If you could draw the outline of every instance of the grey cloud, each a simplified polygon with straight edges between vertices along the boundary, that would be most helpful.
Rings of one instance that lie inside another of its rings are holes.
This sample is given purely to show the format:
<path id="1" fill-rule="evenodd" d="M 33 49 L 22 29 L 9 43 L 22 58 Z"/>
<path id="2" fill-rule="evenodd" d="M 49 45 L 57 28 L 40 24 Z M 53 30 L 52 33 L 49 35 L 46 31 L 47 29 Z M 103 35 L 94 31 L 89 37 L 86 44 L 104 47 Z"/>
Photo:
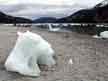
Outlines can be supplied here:
<path id="1" fill-rule="evenodd" d="M 17 4 L 15 5 L 0 5 L 0 10 L 1 10 L 11 15 L 15 16 L 19 16 L 29 18 L 35 19 L 36 18 L 45 16 L 43 17 L 57 17 L 58 18 L 67 16 L 81 9 L 88 8 L 91 6 L 78 4 L 70 5 L 61 5 L 63 6 L 57 5 L 47 5 L 43 4 L 45 5 L 39 4 Z"/>

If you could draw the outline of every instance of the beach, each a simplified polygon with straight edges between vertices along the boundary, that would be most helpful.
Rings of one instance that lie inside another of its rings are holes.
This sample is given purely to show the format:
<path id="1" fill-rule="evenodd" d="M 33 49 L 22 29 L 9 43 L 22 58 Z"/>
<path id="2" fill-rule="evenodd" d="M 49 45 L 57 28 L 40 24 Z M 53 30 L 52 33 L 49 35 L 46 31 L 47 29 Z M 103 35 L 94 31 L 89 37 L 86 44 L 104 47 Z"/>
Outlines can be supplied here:
<path id="1" fill-rule="evenodd" d="M 91 37 L 93 36 L 89 35 L 72 32 L 52 32 L 35 28 L 30 28 L 18 27 L 10 26 L 0 25 L 0 81 L 108 81 L 108 40 L 106 39 L 96 39 Z M 43 71 L 41 72 L 41 76 L 37 77 L 34 77 L 24 76 L 17 73 L 11 72 L 7 72 L 5 68 L 4 67 L 4 63 L 7 57 L 10 53 L 14 46 L 17 38 L 17 31 L 21 31 L 23 32 L 27 30 L 31 30 L 29 31 L 36 33 L 40 35 L 46 40 L 50 43 L 51 43 L 52 47 L 55 50 L 56 58 L 57 56 L 56 60 L 57 64 L 52 68 L 51 68 L 47 71 Z M 69 62 L 70 59 L 72 59 L 72 63 Z"/>

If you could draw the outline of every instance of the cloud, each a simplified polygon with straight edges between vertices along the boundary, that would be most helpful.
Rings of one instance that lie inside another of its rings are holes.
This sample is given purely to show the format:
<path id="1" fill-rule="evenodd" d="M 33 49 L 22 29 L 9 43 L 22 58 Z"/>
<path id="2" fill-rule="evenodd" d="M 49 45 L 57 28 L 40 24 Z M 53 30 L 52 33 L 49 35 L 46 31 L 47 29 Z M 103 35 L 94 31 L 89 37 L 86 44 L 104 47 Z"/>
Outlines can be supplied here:
<path id="1" fill-rule="evenodd" d="M 71 3 L 71 5 L 75 3 L 73 2 L 76 0 L 71 1 L 73 0 L 0 0 L 0 4 L 45 4 L 49 5 L 47 4 L 54 5 L 62 5 L 67 4 L 67 5 Z"/>
<path id="2" fill-rule="evenodd" d="M 41 4 L 54 5 L 72 5 L 77 3 L 82 4 L 86 4 L 93 5 L 100 2 L 100 1 L 104 1 L 102 0 L 0 0 L 0 4 Z"/>
<path id="3" fill-rule="evenodd" d="M 8 9 L 6 8 L 6 4 L 4 10 L 2 7 L 4 6 L 1 6 L 0 8 L 3 9 L 3 12 L 7 13 L 14 16 L 19 16 L 29 18 L 35 19 L 36 18 L 45 16 L 46 17 L 57 17 L 58 18 L 67 16 L 71 14 L 77 10 L 82 9 L 80 8 L 85 8 L 85 6 L 81 5 L 83 6 L 77 6 L 76 8 L 76 5 L 71 6 L 67 5 L 62 6 L 52 5 L 37 5 L 29 4 L 23 5 L 25 4 L 21 5 L 22 4 L 18 5 L 9 5 L 11 6 L 7 5 Z"/>
<path id="4" fill-rule="evenodd" d="M 2 5 L 9 4 L 19 4 L 21 2 L 18 2 L 22 0 L 0 0 L 0 4 L 4 4 Z"/>
<path id="5" fill-rule="evenodd" d="M 10 13 L 11 11 L 11 13 L 21 11 L 19 10 L 25 9 L 24 5 L 0 5 L 0 10 L 6 12 L 6 13 Z"/>
<path id="6" fill-rule="evenodd" d="M 102 1 L 103 0 L 0 0 L 0 10 L 11 15 L 15 16 L 19 16 L 29 18 L 35 19 L 36 18 L 44 16 L 47 17 L 56 17 L 58 18 L 67 16 L 81 9 L 88 8 L 92 7 Z"/>

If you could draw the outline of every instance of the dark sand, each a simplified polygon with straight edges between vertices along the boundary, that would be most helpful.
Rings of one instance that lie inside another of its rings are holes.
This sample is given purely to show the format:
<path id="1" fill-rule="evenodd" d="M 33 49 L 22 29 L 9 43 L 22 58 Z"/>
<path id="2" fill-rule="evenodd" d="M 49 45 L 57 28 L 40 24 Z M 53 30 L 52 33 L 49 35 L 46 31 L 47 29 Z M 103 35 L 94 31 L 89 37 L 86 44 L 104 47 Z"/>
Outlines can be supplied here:
<path id="1" fill-rule="evenodd" d="M 50 32 L 33 28 L 25 28 L 9 27 L 1 25 L 0 28 L 0 81 L 108 81 L 108 40 L 99 39 L 95 39 L 88 35 L 80 34 L 71 32 L 65 33 L 58 33 Z M 27 30 L 28 29 L 39 34 L 44 38 L 49 41 L 52 45 L 56 53 L 57 59 L 57 65 L 53 68 L 47 71 L 42 71 L 41 76 L 36 78 L 37 77 L 31 77 L 23 76 L 17 73 L 9 72 L 6 71 L 3 65 L 5 61 L 5 60 L 11 51 L 15 43 L 17 37 L 16 33 L 19 29 L 19 31 L 23 31 Z M 68 63 L 69 59 L 73 58 L 73 63 L 72 65 Z M 52 71 L 53 70 L 55 71 Z"/>

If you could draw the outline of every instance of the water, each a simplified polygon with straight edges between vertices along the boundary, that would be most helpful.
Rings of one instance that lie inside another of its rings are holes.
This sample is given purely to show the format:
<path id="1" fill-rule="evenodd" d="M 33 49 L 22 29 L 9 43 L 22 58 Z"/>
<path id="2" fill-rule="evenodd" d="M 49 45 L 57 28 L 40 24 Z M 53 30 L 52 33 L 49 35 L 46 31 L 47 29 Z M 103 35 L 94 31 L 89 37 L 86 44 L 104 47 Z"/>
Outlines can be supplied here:
<path id="1" fill-rule="evenodd" d="M 101 23 L 96 24 L 92 23 L 45 23 L 31 24 L 26 24 L 22 23 L 20 24 L 16 24 L 16 27 L 30 27 L 35 30 L 36 28 L 49 31 L 52 32 L 70 32 L 71 30 L 71 32 L 86 33 L 91 34 L 95 34 L 99 35 L 101 33 L 99 32 L 108 31 L 108 24 L 106 23 L 103 24 Z M 9 26 L 11 25 L 15 25 L 13 24 L 5 24 Z"/>
<path id="2" fill-rule="evenodd" d="M 47 24 L 33 24 L 32 27 L 37 28 L 38 28 L 52 32 L 75 32 L 87 34 L 95 35 L 95 34 L 99 35 L 101 33 L 99 32 L 108 31 L 108 25 L 106 24 L 81 24 L 77 23 L 73 24 L 75 23 L 71 23 L 65 24 L 67 23 L 63 24 L 64 23 L 60 24 L 62 23 L 56 24 L 51 24 L 45 23 Z"/>
<path id="3" fill-rule="evenodd" d="M 72 28 L 73 27 L 69 28 L 69 26 L 65 26 L 60 24 L 39 24 L 35 25 L 37 24 L 33 25 L 32 26 L 33 29 L 37 28 L 45 30 L 52 32 L 69 32 L 73 30 L 71 30 Z"/>

